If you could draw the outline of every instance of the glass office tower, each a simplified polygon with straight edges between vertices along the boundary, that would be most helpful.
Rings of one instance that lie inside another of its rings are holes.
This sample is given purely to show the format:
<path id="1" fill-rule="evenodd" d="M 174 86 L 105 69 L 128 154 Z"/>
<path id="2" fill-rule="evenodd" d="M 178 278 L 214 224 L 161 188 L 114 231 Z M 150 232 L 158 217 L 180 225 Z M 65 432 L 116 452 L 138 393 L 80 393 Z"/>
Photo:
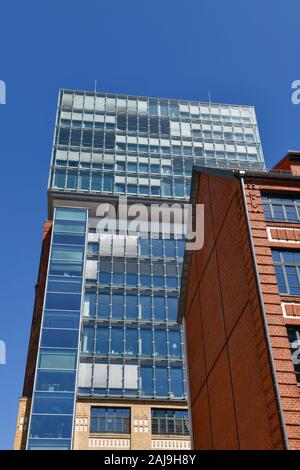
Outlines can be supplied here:
<path id="1" fill-rule="evenodd" d="M 191 173 L 194 164 L 228 167 L 263 168 L 264 163 L 255 114 L 253 107 L 128 96 L 123 95 L 66 90 L 60 90 L 48 191 L 49 217 L 51 225 L 43 301 L 35 313 L 41 324 L 32 328 L 36 331 L 31 336 L 26 375 L 33 374 L 32 384 L 25 386 L 18 417 L 22 425 L 16 435 L 15 448 L 42 449 L 149 449 L 153 448 L 188 449 L 190 445 L 187 409 L 187 388 L 181 327 L 176 324 L 182 260 L 184 252 L 184 240 L 176 235 L 173 223 L 170 237 L 162 231 L 158 236 L 149 235 L 146 227 L 129 234 L 113 229 L 99 229 L 99 204 L 109 203 L 115 211 L 109 218 L 114 219 L 120 212 L 120 196 L 127 197 L 128 207 L 140 201 L 149 209 L 151 204 L 176 203 L 183 205 L 189 200 Z M 33 348 L 38 336 L 39 342 L 35 353 Z"/>

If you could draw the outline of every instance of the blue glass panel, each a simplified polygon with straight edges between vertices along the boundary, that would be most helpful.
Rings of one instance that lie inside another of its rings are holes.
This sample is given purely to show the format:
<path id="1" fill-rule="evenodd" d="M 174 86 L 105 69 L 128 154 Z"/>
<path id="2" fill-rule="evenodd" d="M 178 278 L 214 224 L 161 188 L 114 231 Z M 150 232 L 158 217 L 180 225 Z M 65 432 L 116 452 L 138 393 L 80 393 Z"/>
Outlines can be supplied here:
<path id="1" fill-rule="evenodd" d="M 123 318 L 124 314 L 124 295 L 113 292 L 112 297 L 112 318 L 119 319 Z"/>
<path id="2" fill-rule="evenodd" d="M 137 329 L 133 328 L 129 328 L 127 327 L 125 331 L 125 336 L 126 340 L 125 347 L 125 354 L 128 356 L 137 356 L 138 350 L 138 344 Z"/>
<path id="3" fill-rule="evenodd" d="M 165 330 L 156 328 L 154 332 L 155 343 L 154 346 L 154 356 L 159 357 L 166 357 L 167 355 L 167 347 L 166 340 L 167 342 L 166 332 Z"/>
<path id="4" fill-rule="evenodd" d="M 73 391 L 75 386 L 75 371 L 66 371 L 44 370 L 40 370 L 37 372 L 36 385 L 36 390 L 41 391 L 55 391 L 60 392 L 69 391 Z"/>
<path id="5" fill-rule="evenodd" d="M 71 447 L 71 440 L 69 439 L 29 439 L 28 444 L 28 449 L 31 450 L 69 450 Z"/>
<path id="6" fill-rule="evenodd" d="M 108 318 L 110 313 L 110 297 L 109 293 L 100 292 L 98 298 L 98 317 L 101 318 Z"/>
<path id="7" fill-rule="evenodd" d="M 81 295 L 77 294 L 68 294 L 48 293 L 46 296 L 45 309 L 66 310 L 80 310 L 81 304 Z"/>
<path id="8" fill-rule="evenodd" d="M 78 330 L 51 329 L 43 328 L 42 333 L 41 346 L 44 347 L 69 348 L 77 348 L 78 342 Z"/>
<path id="9" fill-rule="evenodd" d="M 166 300 L 168 309 L 168 313 L 167 313 L 169 322 L 170 321 L 177 321 L 178 307 L 178 298 L 176 297 L 171 297 L 169 296 Z"/>
<path id="10" fill-rule="evenodd" d="M 180 358 L 182 355 L 181 338 L 181 334 L 179 330 L 170 330 L 169 333 L 169 355 L 172 357 L 176 358 Z"/>
<path id="11" fill-rule="evenodd" d="M 150 320 L 152 317 L 151 300 L 151 296 L 149 295 L 141 295 L 140 299 L 141 313 L 141 318 L 144 320 Z"/>
<path id="12" fill-rule="evenodd" d="M 122 355 L 124 350 L 124 344 L 123 337 L 124 333 L 123 328 L 116 327 L 112 327 L 111 330 L 111 354 L 114 355 Z"/>
<path id="13" fill-rule="evenodd" d="M 155 320 L 158 321 L 164 321 L 165 319 L 165 300 L 163 296 L 157 296 L 157 295 L 153 297 L 154 317 Z"/>
<path id="14" fill-rule="evenodd" d="M 98 326 L 96 330 L 96 353 L 97 355 L 106 356 L 108 355 L 109 347 L 109 331 L 108 327 L 102 327 Z"/>
<path id="15" fill-rule="evenodd" d="M 59 349 L 41 349 L 40 352 L 39 364 L 39 368 L 46 369 L 75 369 L 76 363 L 76 359 L 77 351 L 71 349 L 67 350 Z"/>
<path id="16" fill-rule="evenodd" d="M 171 395 L 172 393 L 174 397 L 182 397 L 184 393 L 183 372 L 184 371 L 180 368 L 171 367 L 170 373 L 171 385 Z"/>
<path id="17" fill-rule="evenodd" d="M 95 328 L 92 326 L 85 326 L 83 329 L 82 342 L 81 346 L 81 350 L 83 354 L 92 354 L 94 351 L 94 346 Z"/>
<path id="18" fill-rule="evenodd" d="M 141 347 L 140 353 L 142 356 L 147 357 L 151 357 L 152 355 L 152 330 L 148 328 L 142 328 L 140 331 L 141 344 L 140 349 Z"/>
<path id="19" fill-rule="evenodd" d="M 52 261 L 50 264 L 49 273 L 50 275 L 71 276 L 77 276 L 82 277 L 83 270 L 83 266 L 82 263 L 72 263 L 70 262 L 68 263 L 60 261 L 54 262 Z"/>
<path id="20" fill-rule="evenodd" d="M 138 300 L 137 295 L 133 295 L 127 294 L 126 299 L 126 318 L 129 319 L 137 319 L 138 315 Z"/>
<path id="21" fill-rule="evenodd" d="M 72 234 L 74 234 L 78 236 L 81 235 L 85 234 L 86 223 L 84 222 L 72 220 L 56 220 L 55 223 L 54 229 L 54 233 L 58 233 L 67 235 Z M 84 243 L 84 237 L 83 239 L 83 245 Z"/>
<path id="22" fill-rule="evenodd" d="M 57 245 L 53 245 L 52 248 L 51 259 L 54 260 L 78 261 L 83 261 L 84 249 L 83 247 L 79 247 L 71 246 L 73 247 L 62 245 L 63 246 Z"/>
<path id="23" fill-rule="evenodd" d="M 85 238 L 83 235 L 77 234 L 68 234 L 56 233 L 56 231 L 53 235 L 53 243 L 57 244 L 76 245 L 84 245 Z M 68 228 L 70 228 L 69 225 Z"/>
<path id="24" fill-rule="evenodd" d="M 153 370 L 151 366 L 145 365 L 142 364 L 141 367 L 140 371 L 141 377 L 141 394 L 147 396 L 153 396 Z"/>
<path id="25" fill-rule="evenodd" d="M 87 211 L 85 210 L 69 208 L 57 208 L 55 214 L 55 219 L 73 220 L 80 221 L 86 221 L 87 215 Z"/>
<path id="26" fill-rule="evenodd" d="M 49 276 L 48 278 L 47 291 L 50 292 L 62 292 L 77 293 L 81 293 L 82 286 L 82 282 L 80 278 L 77 279 L 73 277 L 72 278 L 68 278 L 65 276 Z"/>
<path id="27" fill-rule="evenodd" d="M 74 394 L 72 393 L 48 392 L 36 392 L 34 396 L 33 413 L 38 414 L 73 414 L 74 398 Z"/>
<path id="28" fill-rule="evenodd" d="M 161 397 L 168 396 L 168 372 L 166 367 L 161 366 L 157 367 L 156 367 L 155 371 L 156 381 L 156 395 Z"/>
<path id="29" fill-rule="evenodd" d="M 75 312 L 67 311 L 69 312 L 59 311 L 49 311 L 45 310 L 44 314 L 43 327 L 54 328 L 71 328 L 78 329 L 80 320 L 80 312 Z"/>
<path id="30" fill-rule="evenodd" d="M 70 438 L 72 431 L 72 416 L 54 415 L 32 415 L 29 438 Z"/>

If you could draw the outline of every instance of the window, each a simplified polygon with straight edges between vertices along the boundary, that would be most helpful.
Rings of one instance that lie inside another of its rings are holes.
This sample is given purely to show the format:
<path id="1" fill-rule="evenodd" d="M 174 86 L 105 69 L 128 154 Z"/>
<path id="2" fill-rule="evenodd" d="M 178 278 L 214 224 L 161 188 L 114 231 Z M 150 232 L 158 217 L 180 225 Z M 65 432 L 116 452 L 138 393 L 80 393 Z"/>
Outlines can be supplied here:
<path id="1" fill-rule="evenodd" d="M 281 198 L 274 196 L 262 196 L 262 201 L 264 209 L 265 216 L 267 220 L 282 221 L 293 223 L 300 223 L 300 198 L 286 197 Z"/>
<path id="2" fill-rule="evenodd" d="M 139 352 L 141 356 L 146 357 L 152 357 L 152 330 L 149 328 L 141 328 L 140 333 L 140 350 Z"/>
<path id="3" fill-rule="evenodd" d="M 104 326 L 98 326 L 96 330 L 96 355 L 101 356 L 106 356 L 108 355 L 109 345 L 109 331 L 108 327 Z"/>
<path id="4" fill-rule="evenodd" d="M 300 295 L 300 251 L 292 251 L 272 249 L 272 256 L 275 267 L 276 274 L 279 291 L 281 295 Z"/>
<path id="5" fill-rule="evenodd" d="M 297 383 L 300 387 L 300 329 L 298 328 L 288 327 L 287 332 L 288 330 L 288 337 L 289 339 L 292 356 L 292 360 L 293 362 L 296 375 Z"/>
<path id="6" fill-rule="evenodd" d="M 162 358 L 167 356 L 167 347 L 166 340 L 167 342 L 166 330 L 157 328 L 154 330 L 155 346 L 154 345 L 155 349 L 154 355 L 157 357 L 162 357 Z"/>
<path id="7" fill-rule="evenodd" d="M 112 318 L 115 319 L 122 319 L 124 315 L 124 296 L 123 294 L 119 294 L 115 292 L 113 292 L 112 295 Z"/>
<path id="8" fill-rule="evenodd" d="M 77 348 L 78 340 L 78 330 L 70 330 L 47 328 L 43 328 L 42 332 L 41 345 L 42 347 L 46 347 L 53 348 L 51 347 L 60 348 Z"/>
<path id="9" fill-rule="evenodd" d="M 68 370 L 75 369 L 76 364 L 77 352 L 76 350 L 68 349 L 40 349 L 39 366 L 40 369 L 63 369 Z"/>
<path id="10" fill-rule="evenodd" d="M 152 423 L 152 434 L 159 435 L 163 435 L 167 434 L 172 435 L 189 435 L 189 429 L 188 410 L 158 409 L 151 409 Z"/>
<path id="11" fill-rule="evenodd" d="M 113 408 L 91 407 L 91 414 L 90 433 L 107 433 L 126 434 L 130 433 L 130 408 Z"/>
<path id="12" fill-rule="evenodd" d="M 126 299 L 126 319 L 129 319 L 136 320 L 138 316 L 138 300 L 137 295 L 127 294 Z"/>
<path id="13" fill-rule="evenodd" d="M 100 292 L 98 298 L 98 318 L 103 318 L 108 319 L 110 312 L 110 293 Z"/>
<path id="14" fill-rule="evenodd" d="M 73 391 L 75 386 L 75 371 L 44 370 L 40 370 L 37 372 L 36 385 L 36 391 L 67 392 Z"/>
<path id="15" fill-rule="evenodd" d="M 163 296 L 154 296 L 153 298 L 154 316 L 154 320 L 157 321 L 164 321 L 165 319 L 165 300 Z"/>
<path id="16" fill-rule="evenodd" d="M 141 364 L 140 374 L 141 376 L 141 391 L 142 395 L 147 396 L 153 396 L 153 370 L 151 365 L 143 364 Z"/>
<path id="17" fill-rule="evenodd" d="M 138 342 L 137 329 L 133 328 L 126 328 L 125 333 L 126 342 L 125 343 L 125 355 L 127 356 L 131 356 L 135 357 L 137 356 L 138 348 Z"/>
<path id="18" fill-rule="evenodd" d="M 91 254 L 98 254 L 99 250 L 99 243 L 95 242 L 89 242 L 88 245 L 88 252 Z"/>
<path id="19" fill-rule="evenodd" d="M 169 355 L 174 358 L 180 358 L 182 355 L 181 339 L 181 335 L 179 330 L 170 330 L 169 333 Z"/>
<path id="20" fill-rule="evenodd" d="M 183 369 L 180 367 L 175 366 L 170 368 L 170 376 L 171 396 L 174 397 L 180 397 L 180 398 L 184 396 L 184 384 Z"/>
<path id="21" fill-rule="evenodd" d="M 177 321 L 178 305 L 178 299 L 179 298 L 175 297 L 168 296 L 166 300 L 167 306 L 167 312 L 168 320 L 176 322 Z"/>
<path id="22" fill-rule="evenodd" d="M 160 396 L 163 397 L 168 396 L 168 371 L 166 366 L 159 366 L 155 368 L 156 388 L 156 396 Z"/>
<path id="23" fill-rule="evenodd" d="M 81 300 L 81 296 L 77 294 L 66 294 L 48 293 L 46 296 L 46 300 L 45 307 L 46 309 L 69 310 L 80 310 Z"/>
<path id="24" fill-rule="evenodd" d="M 90 326 L 85 326 L 83 329 L 82 344 L 81 348 L 82 354 L 93 354 L 94 350 L 94 341 L 95 331 L 94 327 Z"/>
<path id="25" fill-rule="evenodd" d="M 32 415 L 29 438 L 53 438 L 57 439 L 64 438 L 70 438 L 72 433 L 72 415 Z"/>
<path id="26" fill-rule="evenodd" d="M 152 316 L 151 297 L 152 296 L 142 295 L 141 294 L 140 301 L 141 319 L 144 320 L 151 320 Z"/>
<path id="27" fill-rule="evenodd" d="M 33 404 L 33 408 L 32 412 L 38 414 L 73 414 L 74 394 L 70 393 L 66 393 L 56 392 L 50 391 L 52 392 L 36 392 Z"/>
<path id="28" fill-rule="evenodd" d="M 114 355 L 121 355 L 123 354 L 124 346 L 123 336 L 124 332 L 123 328 L 119 327 L 112 327 L 111 330 L 111 354 Z"/>

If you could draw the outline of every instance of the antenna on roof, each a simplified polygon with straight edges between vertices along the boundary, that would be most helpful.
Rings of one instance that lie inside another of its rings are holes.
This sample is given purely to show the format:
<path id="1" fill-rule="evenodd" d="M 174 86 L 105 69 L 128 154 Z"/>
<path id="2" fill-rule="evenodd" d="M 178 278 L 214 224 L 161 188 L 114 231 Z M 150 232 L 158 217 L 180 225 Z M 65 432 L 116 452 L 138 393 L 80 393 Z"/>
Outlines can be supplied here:
<path id="1" fill-rule="evenodd" d="M 97 90 L 97 80 L 95 80 L 94 83 L 94 91 L 96 94 Z"/>
<path id="2" fill-rule="evenodd" d="M 210 91 L 208 91 L 209 101 L 210 105 L 211 103 L 211 95 Z"/>

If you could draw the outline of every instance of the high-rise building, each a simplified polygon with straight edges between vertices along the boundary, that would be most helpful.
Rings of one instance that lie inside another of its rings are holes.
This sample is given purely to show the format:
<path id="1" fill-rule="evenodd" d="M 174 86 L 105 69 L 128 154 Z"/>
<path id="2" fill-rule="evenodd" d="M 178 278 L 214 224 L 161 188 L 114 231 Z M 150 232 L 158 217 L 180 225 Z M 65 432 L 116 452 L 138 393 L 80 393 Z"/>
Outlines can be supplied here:
<path id="1" fill-rule="evenodd" d="M 195 449 L 231 449 L 235 450 L 264 449 L 300 449 L 300 230 L 300 152 L 290 152 L 271 170 L 229 170 L 196 168 L 193 177 L 192 202 L 205 205 L 205 231 L 203 248 L 198 251 L 185 251 L 179 311 L 180 319 L 185 321 L 193 441 Z"/>
<path id="2" fill-rule="evenodd" d="M 182 331 L 176 322 L 184 242 L 177 234 L 176 221 L 171 223 L 171 237 L 164 232 L 150 237 L 145 223 L 129 234 L 120 230 L 98 228 L 103 216 L 99 207 L 109 203 L 109 220 L 122 219 L 120 196 L 126 196 L 129 207 L 140 201 L 150 212 L 150 206 L 165 203 L 182 205 L 189 200 L 191 173 L 193 164 L 263 168 L 264 163 L 254 109 L 250 107 L 65 90 L 60 90 L 48 192 L 49 214 L 45 227 L 23 393 L 20 404 L 15 442 L 15 449 L 148 449 L 155 448 L 188 449 L 190 445 L 187 404 L 187 392 Z"/>

